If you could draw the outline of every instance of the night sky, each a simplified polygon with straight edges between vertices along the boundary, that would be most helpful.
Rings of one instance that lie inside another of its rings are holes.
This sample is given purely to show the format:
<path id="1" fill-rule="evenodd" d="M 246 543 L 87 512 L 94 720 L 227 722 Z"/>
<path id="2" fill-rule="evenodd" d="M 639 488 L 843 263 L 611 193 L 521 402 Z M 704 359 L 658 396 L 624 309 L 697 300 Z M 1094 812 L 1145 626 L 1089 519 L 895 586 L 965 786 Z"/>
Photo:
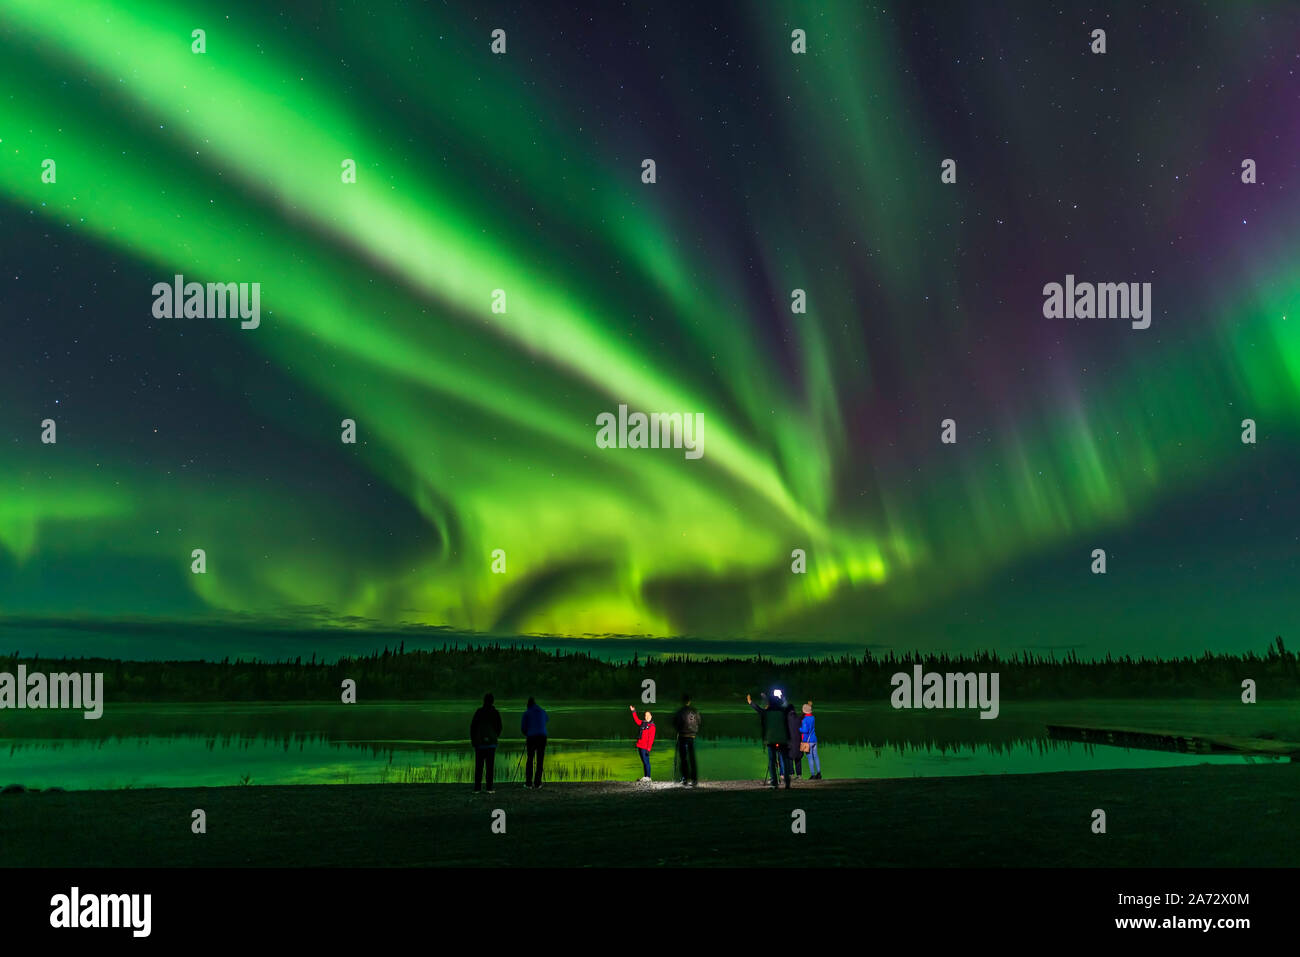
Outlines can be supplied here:
<path id="1" fill-rule="evenodd" d="M 1064 11 L 1045 3 L 590 4 L 582 13 L 540 4 L 199 4 L 8 0 L 0 8 L 0 646 L 26 649 L 39 625 L 75 625 L 77 654 L 114 654 L 134 621 L 174 624 L 176 654 L 188 624 L 228 624 L 233 649 L 247 627 L 387 629 L 429 625 L 506 635 L 627 635 L 897 649 L 1077 649 L 1081 655 L 1257 650 L 1296 629 L 1300 541 L 1300 7 L 1281 4 L 1114 4 Z M 187 281 L 261 283 L 260 327 L 241 330 L 238 318 L 154 318 L 152 286 L 181 273 Z M 703 413 L 703 458 L 674 449 L 598 449 L 595 417 L 618 409 Z M 1076 280 L 1153 284 L 1150 329 L 1119 319 L 1045 319 L 1043 286 Z M 191 574 L 191 549 L 206 549 L 207 574 Z M 357 421 L 357 444 L 340 442 L 342 419 Z M 1106 549 L 1107 574 L 1091 573 L 1092 549 Z M 806 290 L 807 314 L 791 313 L 791 290 Z M 940 443 L 944 418 L 956 420 L 957 444 Z M 1258 443 L 1241 442 L 1243 418 L 1257 421 Z M 791 573 L 794 548 L 807 551 L 807 574 Z M 807 31 L 807 54 L 791 52 L 793 29 Z M 45 418 L 57 421 L 57 444 L 40 441 Z M 1258 182 L 1242 183 L 1243 159 L 1256 161 Z M 489 49 L 495 28 L 508 36 L 504 56 Z M 957 161 L 956 184 L 939 179 L 946 158 Z M 206 53 L 191 52 L 193 29 L 206 30 Z M 1096 28 L 1106 30 L 1107 53 L 1089 50 Z M 506 551 L 506 574 L 492 573 L 492 550 Z M 644 158 L 655 159 L 657 183 L 642 183 Z"/>

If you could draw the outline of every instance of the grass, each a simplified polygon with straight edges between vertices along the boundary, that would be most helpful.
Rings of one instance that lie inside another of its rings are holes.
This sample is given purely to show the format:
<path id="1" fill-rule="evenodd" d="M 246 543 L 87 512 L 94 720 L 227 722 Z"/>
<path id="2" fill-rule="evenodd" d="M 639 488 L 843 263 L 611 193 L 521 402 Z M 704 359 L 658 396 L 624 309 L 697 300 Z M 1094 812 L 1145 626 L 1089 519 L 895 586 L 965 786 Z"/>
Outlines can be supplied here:
<path id="1" fill-rule="evenodd" d="M 458 784 L 473 783 L 474 761 L 470 759 L 450 764 L 431 764 L 381 768 L 380 784 Z M 614 780 L 616 776 L 609 765 L 583 762 L 548 762 L 545 767 L 546 782 L 602 782 Z M 500 783 L 523 783 L 526 766 L 524 762 L 509 758 L 508 752 L 499 757 L 494 770 L 495 780 Z"/>

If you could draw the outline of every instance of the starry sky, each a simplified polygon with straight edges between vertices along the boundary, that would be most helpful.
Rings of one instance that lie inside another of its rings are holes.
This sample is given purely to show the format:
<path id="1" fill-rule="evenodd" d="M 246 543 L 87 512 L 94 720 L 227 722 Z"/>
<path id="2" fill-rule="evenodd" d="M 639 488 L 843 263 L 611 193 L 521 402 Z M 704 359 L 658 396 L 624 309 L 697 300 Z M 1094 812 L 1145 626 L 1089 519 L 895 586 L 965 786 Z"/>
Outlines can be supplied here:
<path id="1" fill-rule="evenodd" d="M 1300 8 L 1277 4 L 1110 5 L 861 3 L 580 4 L 237 4 L 4 0 L 0 25 L 0 643 L 19 647 L 34 628 L 71 628 L 79 654 L 107 653 L 134 624 L 182 639 L 186 629 L 456 629 L 500 635 L 635 636 L 815 648 L 1042 649 L 1165 655 L 1256 649 L 1293 630 L 1300 535 L 1300 76 Z M 1044 319 L 1043 285 L 1077 280 L 1152 283 L 1152 327 L 1136 331 L 1121 319 Z M 231 318 L 154 318 L 152 287 L 180 272 L 188 281 L 261 283 L 261 326 L 245 331 Z M 622 405 L 647 412 L 702 412 L 705 453 L 596 447 L 596 416 Z M 357 421 L 357 444 L 340 442 L 341 419 Z M 206 550 L 207 574 L 191 574 L 191 549 Z M 1106 549 L 1107 574 L 1091 574 L 1093 548 Z M 939 442 L 944 418 L 956 420 L 957 444 Z M 806 290 L 807 313 L 791 313 L 791 290 Z M 57 421 L 57 444 L 39 441 L 45 418 Z M 1257 421 L 1257 444 L 1240 441 L 1245 417 Z M 791 30 L 806 31 L 807 53 L 791 52 Z M 191 52 L 192 30 L 206 30 L 206 53 Z M 1243 159 L 1256 161 L 1258 182 L 1242 183 Z M 795 548 L 807 552 L 806 574 L 790 570 Z M 642 183 L 643 159 L 655 159 L 657 182 Z M 496 28 L 506 30 L 506 54 L 489 49 Z"/>

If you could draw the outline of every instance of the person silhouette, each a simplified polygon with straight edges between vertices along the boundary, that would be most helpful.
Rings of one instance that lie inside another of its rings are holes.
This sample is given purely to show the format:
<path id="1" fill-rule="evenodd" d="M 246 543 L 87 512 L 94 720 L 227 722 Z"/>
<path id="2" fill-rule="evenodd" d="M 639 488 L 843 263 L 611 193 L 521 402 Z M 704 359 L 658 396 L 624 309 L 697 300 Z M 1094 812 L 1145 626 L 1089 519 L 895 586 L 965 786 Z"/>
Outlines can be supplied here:
<path id="1" fill-rule="evenodd" d="M 677 735 L 676 743 L 681 783 L 686 787 L 696 787 L 698 783 L 698 770 L 695 747 L 695 740 L 699 730 L 701 719 L 699 711 L 692 706 L 691 695 L 687 693 L 682 695 L 682 707 L 675 713 L 673 722 Z"/>
<path id="2" fill-rule="evenodd" d="M 530 696 L 521 720 L 521 733 L 525 735 L 527 757 L 525 769 L 524 784 L 525 788 L 540 789 L 542 785 L 543 769 L 547 739 L 548 713 L 536 704 L 535 698 Z"/>
<path id="3" fill-rule="evenodd" d="M 494 695 L 488 692 L 484 697 L 482 706 L 476 710 L 472 718 L 470 728 L 470 739 L 475 751 L 474 793 L 479 793 L 486 772 L 486 790 L 488 794 L 494 793 L 494 769 L 497 745 L 502 729 L 502 722 L 500 714 L 494 706 Z"/>

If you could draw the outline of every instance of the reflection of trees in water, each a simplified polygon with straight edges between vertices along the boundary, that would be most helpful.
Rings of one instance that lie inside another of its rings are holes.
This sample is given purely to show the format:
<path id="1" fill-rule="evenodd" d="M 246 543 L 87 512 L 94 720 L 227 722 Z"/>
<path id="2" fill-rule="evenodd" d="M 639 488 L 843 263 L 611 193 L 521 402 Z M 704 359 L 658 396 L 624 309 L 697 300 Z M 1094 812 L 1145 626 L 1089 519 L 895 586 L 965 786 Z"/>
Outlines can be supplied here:
<path id="1" fill-rule="evenodd" d="M 459 768 L 473 765 L 472 748 L 445 741 L 342 741 L 321 733 L 250 734 L 241 732 L 216 735 L 154 735 L 141 737 L 114 735 L 98 740 L 69 739 L 9 740 L 10 755 L 25 751 L 58 752 L 129 745 L 133 748 L 172 747 L 178 743 L 198 742 L 208 752 L 261 748 L 306 754 L 311 747 L 346 752 L 359 751 L 390 766 L 425 767 Z M 909 736 L 856 735 L 821 743 L 823 754 L 838 750 L 873 751 L 877 757 L 886 749 L 900 756 L 915 754 L 984 754 L 1008 757 L 1018 752 L 1044 756 L 1051 754 L 1096 755 L 1098 744 L 1051 739 L 1045 735 L 1014 736 L 993 740 L 976 741 L 956 736 L 914 734 Z M 546 752 L 548 775 L 576 752 L 607 751 L 625 747 L 623 738 L 591 739 L 552 739 Z M 754 747 L 758 740 L 741 736 L 700 740 L 702 749 L 738 749 Z M 504 764 L 520 763 L 524 754 L 523 742 L 503 742 L 498 753 L 498 777 Z M 582 776 L 581 768 L 596 768 L 606 774 L 609 766 L 591 761 L 570 762 L 575 769 L 573 780 L 606 780 Z M 1247 760 L 1276 763 L 1275 756 L 1247 756 Z M 671 748 L 671 735 L 664 737 L 664 744 Z"/>
<path id="2" fill-rule="evenodd" d="M 203 762 L 185 762 L 185 754 L 173 751 L 177 743 L 211 754 L 298 753 L 305 757 L 296 763 L 266 764 L 256 784 L 298 783 L 305 772 L 314 783 L 358 783 L 463 784 L 472 782 L 474 760 L 470 746 L 448 741 L 341 741 L 319 732 L 267 734 L 232 733 L 216 735 L 116 736 L 88 742 L 81 739 L 10 741 L 10 755 L 25 751 L 68 752 L 61 760 L 70 769 L 77 767 L 77 752 L 128 747 L 133 750 L 155 750 L 173 779 L 204 770 Z M 943 734 L 903 736 L 867 734 L 821 744 L 826 759 L 834 761 L 837 753 L 849 759 L 890 752 L 905 760 L 914 756 L 1075 756 L 1081 770 L 1097 755 L 1109 755 L 1119 749 L 1087 743 L 1019 735 L 981 742 Z M 609 763 L 610 751 L 628 750 L 626 765 L 633 763 L 629 746 L 622 738 L 551 739 L 546 755 L 546 780 L 553 782 L 603 782 L 627 777 L 627 767 L 619 769 Z M 496 780 L 505 783 L 522 783 L 525 753 L 522 742 L 503 741 L 496 760 Z M 756 753 L 757 740 L 739 736 L 700 740 L 702 750 L 736 755 Z M 228 784 L 250 784 L 253 778 L 235 762 Z M 91 787 L 138 787 L 101 774 Z M 1248 763 L 1285 763 L 1286 758 L 1230 755 Z M 655 749 L 660 761 L 672 755 L 671 733 L 664 735 L 664 750 Z M 853 759 L 843 761 L 840 776 L 852 776 Z M 328 757 L 332 751 L 347 756 L 341 761 Z"/>
<path id="3" fill-rule="evenodd" d="M 305 754 L 311 749 L 322 748 L 343 751 L 359 751 L 392 764 L 401 756 L 437 754 L 472 762 L 472 752 L 467 742 L 443 738 L 394 740 L 378 738 L 350 740 L 329 732 L 307 731 L 233 731 L 216 734 L 175 733 L 165 734 L 110 734 L 93 740 L 80 737 L 27 739 L 15 738 L 8 740 L 9 753 L 90 748 L 96 750 L 129 744 L 132 748 L 169 747 L 194 743 L 209 752 L 279 748 L 282 752 Z M 915 727 L 924 717 L 902 722 L 912 729 L 903 731 L 841 733 L 842 728 L 829 735 L 825 726 L 819 725 L 820 748 L 823 753 L 840 749 L 891 751 L 901 756 L 912 754 L 982 753 L 1003 756 L 1019 752 L 1041 755 L 1078 753 L 1093 755 L 1096 744 L 1052 739 L 1044 733 L 1017 733 L 1009 731 L 995 736 L 986 731 L 980 739 L 971 735 L 984 729 L 968 721 L 946 733 Z M 551 737 L 546 758 L 581 751 L 606 751 L 630 746 L 629 737 L 619 734 L 606 737 L 576 738 Z M 740 734 L 699 738 L 700 748 L 752 747 L 760 741 L 757 735 Z M 514 756 L 524 753 L 524 741 L 502 738 L 500 754 Z M 661 730 L 660 745 L 670 748 L 674 733 Z M 880 724 L 889 722 L 871 721 L 863 723 Z"/>
<path id="4" fill-rule="evenodd" d="M 200 744 L 206 750 L 228 749 L 249 750 L 255 746 L 278 747 L 287 753 L 294 745 L 301 752 L 309 745 L 325 745 L 338 747 L 340 743 L 327 734 L 310 732 L 265 733 L 261 732 L 230 732 L 218 734 L 181 733 L 159 734 L 111 734 L 96 738 L 79 737 L 26 739 L 19 738 L 9 739 L 9 750 L 11 754 L 21 751 L 58 751 L 66 749 L 82 750 L 87 749 L 101 750 L 110 745 L 129 745 L 136 748 L 143 748 L 191 743 Z"/>

